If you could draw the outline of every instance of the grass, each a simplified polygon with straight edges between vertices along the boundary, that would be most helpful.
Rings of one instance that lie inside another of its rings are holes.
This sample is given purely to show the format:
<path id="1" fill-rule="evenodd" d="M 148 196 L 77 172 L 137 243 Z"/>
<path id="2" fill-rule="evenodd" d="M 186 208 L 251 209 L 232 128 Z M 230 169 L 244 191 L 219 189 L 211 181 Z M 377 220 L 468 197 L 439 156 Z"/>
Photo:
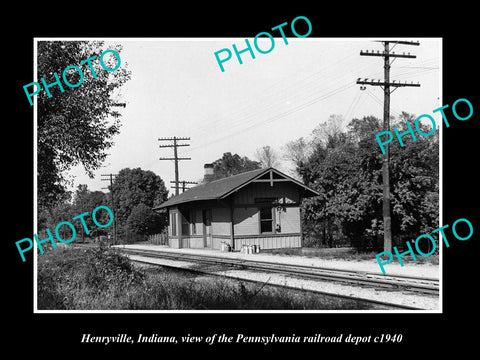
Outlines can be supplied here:
<path id="1" fill-rule="evenodd" d="M 182 271 L 173 271 L 151 266 L 143 267 L 133 265 L 128 258 L 113 250 L 68 248 L 51 250 L 38 257 L 38 310 L 52 310 L 219 310 L 258 310 L 281 309 L 285 310 L 322 309 L 332 310 L 349 309 L 370 309 L 369 305 L 353 300 L 338 299 L 330 296 L 313 294 L 281 288 L 243 282 L 225 278 L 198 276 Z"/>

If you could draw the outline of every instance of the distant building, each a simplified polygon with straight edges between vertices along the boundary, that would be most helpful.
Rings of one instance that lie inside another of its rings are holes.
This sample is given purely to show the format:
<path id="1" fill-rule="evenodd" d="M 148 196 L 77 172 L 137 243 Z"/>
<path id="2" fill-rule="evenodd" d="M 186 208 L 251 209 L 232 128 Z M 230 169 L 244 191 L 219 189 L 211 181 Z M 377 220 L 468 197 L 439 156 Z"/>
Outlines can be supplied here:
<path id="1" fill-rule="evenodd" d="M 226 178 L 211 181 L 213 167 L 207 163 L 203 183 L 169 199 L 153 210 L 158 211 L 168 211 L 169 224 L 168 228 L 169 246 L 173 248 L 203 248 L 220 249 L 222 242 L 229 244 L 236 252 L 244 245 L 259 245 L 261 249 L 297 248 L 302 247 L 300 207 L 303 198 L 320 195 L 314 190 L 273 168 L 254 170 Z"/>

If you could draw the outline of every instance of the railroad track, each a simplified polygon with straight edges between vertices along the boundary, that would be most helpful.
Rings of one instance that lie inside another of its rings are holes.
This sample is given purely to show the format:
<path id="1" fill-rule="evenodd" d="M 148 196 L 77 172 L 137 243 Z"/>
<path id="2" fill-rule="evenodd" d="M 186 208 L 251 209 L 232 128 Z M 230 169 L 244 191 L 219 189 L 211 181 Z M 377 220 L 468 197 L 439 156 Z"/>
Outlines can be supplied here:
<path id="1" fill-rule="evenodd" d="M 335 294 L 328 292 L 317 290 L 301 288 L 295 286 L 291 286 L 283 284 L 279 284 L 264 282 L 264 281 L 248 279 L 229 275 L 228 278 L 245 283 L 262 284 L 262 287 L 267 286 L 267 287 L 288 289 L 296 292 L 317 294 L 333 298 L 337 298 L 366 304 L 373 305 L 380 310 L 423 310 L 422 308 L 376 300 L 353 296 L 349 295 Z M 177 270 L 181 269 L 183 271 L 191 272 L 195 274 L 203 274 L 209 276 L 223 276 L 219 273 L 211 272 L 211 268 L 205 269 L 180 268 L 177 266 L 154 263 L 146 257 L 143 257 L 143 260 L 136 258 L 131 259 L 131 261 L 148 265 L 170 268 Z"/>
<path id="2" fill-rule="evenodd" d="M 345 283 L 351 285 L 376 288 L 376 289 L 414 292 L 415 293 L 439 296 L 439 283 L 438 279 L 407 276 L 389 276 L 366 272 L 326 268 L 322 268 L 311 266 L 296 265 L 244 259 L 224 258 L 214 256 L 156 251 L 118 248 L 126 254 L 135 255 L 150 258 L 157 258 L 196 263 L 200 264 L 217 266 L 221 265 L 225 267 L 254 270 L 293 276 L 317 280 L 330 281 Z"/>

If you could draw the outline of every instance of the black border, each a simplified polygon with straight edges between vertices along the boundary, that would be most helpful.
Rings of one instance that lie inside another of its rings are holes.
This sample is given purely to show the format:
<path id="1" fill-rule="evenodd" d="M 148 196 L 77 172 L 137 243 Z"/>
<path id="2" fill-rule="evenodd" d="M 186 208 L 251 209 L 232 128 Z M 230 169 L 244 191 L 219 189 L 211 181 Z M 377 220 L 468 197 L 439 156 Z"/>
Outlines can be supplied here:
<path id="1" fill-rule="evenodd" d="M 293 9 L 291 4 L 278 3 L 266 6 L 266 11 L 243 3 L 225 3 L 210 7 L 203 5 L 196 9 L 185 3 L 182 9 L 173 10 L 161 4 L 106 4 L 63 5 L 59 8 L 46 8 L 8 9 L 15 21 L 2 24 L 3 34 L 7 38 L 2 68 L 7 76 L 7 84 L 4 88 L 7 130 L 3 142 L 4 176 L 8 182 L 4 189 L 5 239 L 4 268 L 6 283 L 4 294 L 8 304 L 4 309 L 8 322 L 5 345 L 18 352 L 27 348 L 53 356 L 67 354 L 140 354 L 149 352 L 162 357 L 173 349 L 177 356 L 186 351 L 197 351 L 198 355 L 213 351 L 262 355 L 288 348 L 297 351 L 313 351 L 310 356 L 325 356 L 324 351 L 390 356 L 395 352 L 405 351 L 405 356 L 432 355 L 445 349 L 466 351 L 475 345 L 475 329 L 468 326 L 475 311 L 475 260 L 478 248 L 478 215 L 474 208 L 478 191 L 474 188 L 476 157 L 474 149 L 479 110 L 478 91 L 474 92 L 474 81 L 479 78 L 474 52 L 475 8 L 458 3 L 445 11 L 440 5 L 427 9 L 420 8 L 420 4 L 402 2 L 367 6 L 363 4 L 309 5 Z M 253 37 L 258 33 L 300 15 L 308 17 L 313 25 L 312 37 L 434 37 L 443 37 L 443 104 L 451 104 L 459 98 L 468 98 L 474 106 L 474 116 L 466 122 L 451 120 L 451 127 L 444 130 L 443 165 L 443 224 L 452 224 L 457 218 L 468 218 L 474 225 L 474 235 L 468 242 L 452 241 L 449 249 L 444 248 L 444 314 L 109 314 L 33 314 L 33 258 L 28 255 L 26 264 L 21 262 L 13 242 L 33 234 L 33 112 L 25 98 L 22 86 L 33 80 L 33 38 L 51 36 L 74 37 Z M 352 334 L 365 336 L 386 333 L 403 333 L 404 339 L 401 344 L 391 345 L 366 344 L 357 346 L 344 344 L 234 345 L 207 345 L 171 346 L 156 344 L 114 345 L 80 344 L 82 334 L 113 335 L 125 332 L 133 335 L 155 333 L 180 336 L 188 333 L 205 336 L 214 333 L 261 335 L 309 335 L 317 333 L 324 335 Z"/>

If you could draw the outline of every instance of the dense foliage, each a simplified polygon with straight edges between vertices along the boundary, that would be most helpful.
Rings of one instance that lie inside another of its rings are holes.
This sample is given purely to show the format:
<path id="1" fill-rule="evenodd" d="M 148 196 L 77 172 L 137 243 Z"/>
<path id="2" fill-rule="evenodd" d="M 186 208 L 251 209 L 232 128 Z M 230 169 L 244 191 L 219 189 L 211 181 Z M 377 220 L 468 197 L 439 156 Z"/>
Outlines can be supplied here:
<path id="1" fill-rule="evenodd" d="M 157 214 L 151 209 L 167 199 L 168 192 L 162 179 L 151 171 L 146 171 L 139 168 L 132 169 L 126 168 L 121 170 L 113 183 L 113 189 L 109 189 L 109 193 L 104 193 L 100 191 L 89 191 L 86 185 L 79 185 L 77 189 L 73 195 L 65 196 L 63 201 L 57 201 L 54 206 L 40 208 L 38 229 L 43 230 L 47 227 L 53 231 L 58 223 L 65 221 L 69 221 L 76 227 L 77 241 L 81 242 L 88 237 L 92 239 L 102 236 L 113 235 L 114 225 L 104 228 L 100 228 L 95 225 L 91 216 L 93 210 L 100 205 L 108 206 L 115 214 L 117 237 L 117 242 L 121 243 L 145 240 L 149 234 L 160 233 L 166 226 L 166 215 Z M 102 224 L 108 223 L 110 217 L 106 211 L 101 210 L 96 213 L 96 220 Z M 86 212 L 90 215 L 83 217 L 90 234 L 85 234 L 80 220 L 72 221 L 72 218 Z M 62 238 L 69 239 L 71 234 L 68 227 L 62 226 Z"/>
<path id="2" fill-rule="evenodd" d="M 382 191 L 382 155 L 374 135 L 381 131 L 381 123 L 379 119 L 369 116 L 361 119 L 353 119 L 344 131 L 334 127 L 322 124 L 321 132 L 317 131 L 308 143 L 303 138 L 289 145 L 298 152 L 291 155 L 291 159 L 295 159 L 296 170 L 306 184 L 319 191 L 321 195 L 303 202 L 303 227 L 306 246 L 329 246 L 352 245 L 360 250 L 381 250 L 383 242 Z M 418 136 L 415 142 L 407 135 L 403 139 L 406 146 L 402 147 L 396 142 L 391 143 L 390 181 L 391 189 L 392 229 L 394 245 L 402 244 L 438 227 L 439 189 L 439 155 L 438 132 L 429 137 Z M 415 117 L 403 112 L 399 119 L 392 121 L 401 131 L 406 130 L 405 122 L 409 121 L 413 124 Z M 303 148 L 303 157 L 298 148 Z"/>
<path id="3" fill-rule="evenodd" d="M 116 217 L 118 225 L 118 232 L 119 236 L 128 236 L 130 233 L 142 235 L 147 235 L 160 232 L 166 225 L 166 216 L 161 216 L 153 212 L 152 208 L 159 205 L 167 199 L 168 195 L 168 191 L 161 177 L 150 171 L 143 170 L 140 168 L 125 168 L 120 171 L 116 177 L 110 193 L 115 201 Z"/>
<path id="4" fill-rule="evenodd" d="M 151 207 L 149 207 L 143 203 L 140 203 L 133 208 L 127 220 L 126 224 L 129 231 L 135 234 L 144 235 L 150 235 L 155 234 L 161 232 L 166 225 L 166 216 L 162 216 L 159 214 L 153 211 Z"/>
<path id="5" fill-rule="evenodd" d="M 237 154 L 232 154 L 229 152 L 225 152 L 221 158 L 213 162 L 214 168 L 214 179 L 218 179 L 227 177 L 249 171 L 262 168 L 262 164 L 259 162 L 251 160 L 247 156 L 242 157 Z"/>
<path id="6" fill-rule="evenodd" d="M 64 84 L 62 80 L 63 94 L 57 84 L 49 88 L 52 96 L 49 98 L 43 90 L 37 95 L 38 125 L 37 161 L 38 165 L 38 201 L 40 205 L 48 207 L 59 201 L 63 201 L 68 181 L 65 175 L 72 167 L 81 164 L 89 175 L 101 165 L 106 156 L 106 150 L 113 146 L 112 137 L 119 132 L 120 124 L 119 120 L 120 114 L 116 109 L 116 92 L 130 77 L 130 73 L 122 63 L 120 68 L 112 72 L 103 71 L 99 62 L 100 55 L 106 48 L 103 42 L 91 41 L 38 41 L 38 79 L 44 78 L 47 84 L 55 83 L 54 72 L 62 79 L 63 70 L 70 65 L 80 66 L 84 74 L 83 81 L 79 87 L 71 88 Z M 93 77 L 88 64 L 80 65 L 80 62 L 93 56 L 98 56 L 92 63 L 98 78 Z M 75 84 L 79 82 L 79 73 L 71 69 L 66 76 L 69 82 Z M 105 56 L 105 61 L 109 64 L 114 61 Z M 115 50 L 121 54 L 121 47 L 116 45 Z M 116 65 L 106 65 L 112 68 Z"/>

